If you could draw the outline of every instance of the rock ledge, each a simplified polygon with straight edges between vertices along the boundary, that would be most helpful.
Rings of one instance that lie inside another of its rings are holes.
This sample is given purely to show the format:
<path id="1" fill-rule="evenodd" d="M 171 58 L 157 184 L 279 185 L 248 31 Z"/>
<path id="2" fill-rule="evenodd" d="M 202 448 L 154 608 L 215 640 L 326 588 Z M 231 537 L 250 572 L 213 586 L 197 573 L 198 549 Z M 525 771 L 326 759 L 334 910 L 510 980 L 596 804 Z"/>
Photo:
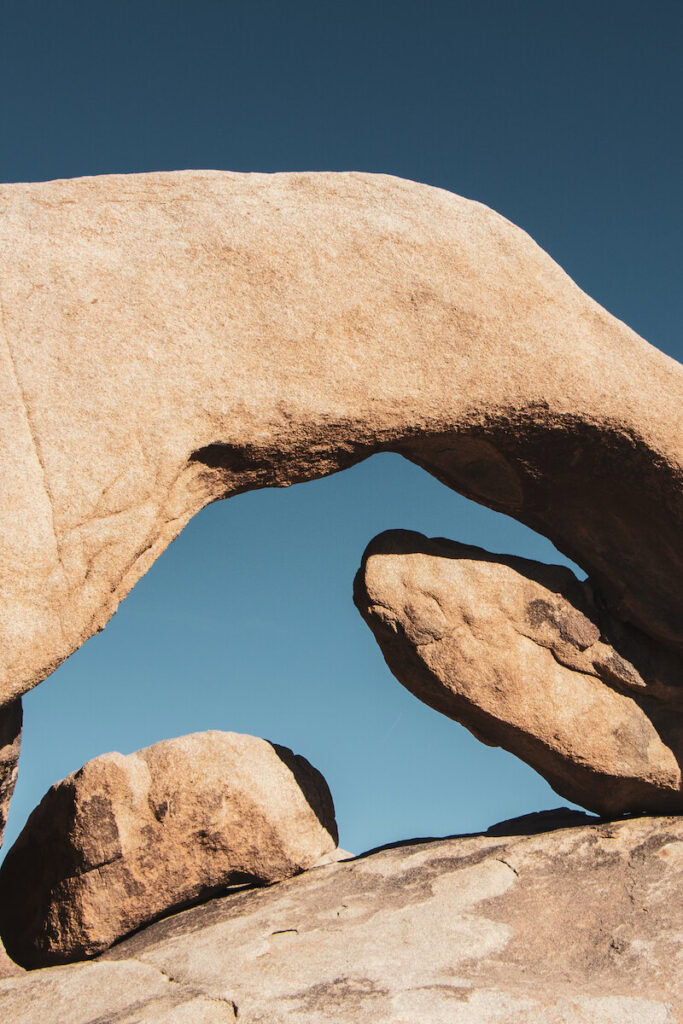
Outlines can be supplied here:
<path id="1" fill-rule="evenodd" d="M 556 831 L 526 834 L 548 819 L 504 823 L 489 834 L 407 843 L 315 870 L 265 889 L 232 894 L 158 922 L 107 952 L 95 962 L 45 970 L 0 982 L 0 1015 L 16 1024 L 90 1024 L 104 1020 L 125 1024 L 199 1024 L 238 1020 L 243 1024 L 336 1024 L 348 1020 L 393 1024 L 510 1024 L 678 1024 L 683 1017 L 683 998 L 679 984 L 683 955 L 683 819 L 670 817 L 573 824 L 571 818 L 560 818 Z"/>

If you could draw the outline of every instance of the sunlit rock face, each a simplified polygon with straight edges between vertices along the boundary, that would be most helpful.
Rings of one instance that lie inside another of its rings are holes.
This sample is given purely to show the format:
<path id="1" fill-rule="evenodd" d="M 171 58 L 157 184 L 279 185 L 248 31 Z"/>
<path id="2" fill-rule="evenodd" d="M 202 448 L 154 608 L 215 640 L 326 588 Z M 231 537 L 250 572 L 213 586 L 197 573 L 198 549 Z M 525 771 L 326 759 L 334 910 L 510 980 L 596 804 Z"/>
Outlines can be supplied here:
<path id="1" fill-rule="evenodd" d="M 337 831 L 332 798 L 323 776 L 300 755 L 252 736 L 213 731 L 166 740 L 127 756 L 112 752 L 94 759 L 49 790 L 0 867 L 0 932 L 9 956 L 28 969 L 81 960 L 104 950 L 126 934 L 171 911 L 241 883 L 264 884 L 287 878 L 335 856 Z"/>
<path id="2" fill-rule="evenodd" d="M 252 488 L 278 486 L 331 473 L 378 451 L 399 451 L 457 490 L 538 529 L 587 570 L 602 601 L 616 615 L 667 646 L 681 645 L 683 370 L 588 298 L 524 232 L 478 203 L 426 186 L 378 174 L 263 174 L 187 171 L 0 186 L 0 416 L 3 498 L 0 504 L 0 700 L 9 701 L 36 684 L 110 618 L 120 601 L 191 517 L 208 502 Z"/>
<path id="3" fill-rule="evenodd" d="M 373 632 L 393 673 L 415 696 L 464 725 L 485 742 L 504 747 L 532 765 L 564 796 L 606 816 L 625 812 L 682 813 L 683 707 L 680 697 L 681 662 L 674 654 L 663 653 L 638 631 L 615 621 L 597 604 L 589 581 L 579 582 L 571 570 L 514 557 L 493 555 L 474 547 L 442 539 L 431 540 L 411 531 L 389 531 L 376 538 L 366 551 L 354 588 L 356 604 Z"/>
<path id="4" fill-rule="evenodd" d="M 400 453 L 462 493 L 542 532 L 589 573 L 594 604 L 612 624 L 604 643 L 621 655 L 621 635 L 634 635 L 652 665 L 681 653 L 683 532 L 683 370 L 588 298 L 522 230 L 478 203 L 426 186 L 378 174 L 245 174 L 185 171 L 0 186 L 0 418 L 3 497 L 0 506 L 0 706 L 34 686 L 107 622 L 124 596 L 195 513 L 211 501 L 264 486 L 283 486 L 341 470 L 380 450 Z M 648 784 L 668 795 L 675 789 L 676 766 L 656 744 L 670 742 L 656 730 L 642 737 L 641 763 L 658 765 Z M 667 667 L 665 684 L 643 675 L 648 694 L 670 709 L 681 682 Z M 599 699 L 616 709 L 623 682 L 612 658 L 597 674 L 613 690 Z M 536 660 L 554 657 L 542 643 L 534 648 Z M 629 731 L 627 762 L 636 742 Z M 623 659 L 641 674 L 638 660 Z"/>
<path id="5" fill-rule="evenodd" d="M 451 1024 L 677 1024 L 683 1017 L 680 965 L 683 902 L 675 897 L 683 883 L 683 818 L 643 818 L 611 823 L 584 822 L 579 816 L 545 815 L 501 824 L 485 835 L 398 844 L 351 861 L 311 871 L 268 888 L 229 895 L 155 923 L 90 963 L 54 968 L 0 981 L 0 1012 L 14 1024 L 89 1024 L 96 1021 L 184 1024 L 219 1024 L 236 1020 L 252 1024 L 302 1024 L 355 1021 L 365 1024 Z"/>

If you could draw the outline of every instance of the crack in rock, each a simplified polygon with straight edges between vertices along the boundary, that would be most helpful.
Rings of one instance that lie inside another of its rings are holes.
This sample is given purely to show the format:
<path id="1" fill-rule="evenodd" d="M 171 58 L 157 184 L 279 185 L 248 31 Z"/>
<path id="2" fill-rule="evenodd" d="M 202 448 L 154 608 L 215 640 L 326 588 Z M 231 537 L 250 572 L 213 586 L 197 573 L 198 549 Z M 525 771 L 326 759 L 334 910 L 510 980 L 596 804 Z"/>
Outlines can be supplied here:
<path id="1" fill-rule="evenodd" d="M 224 997 L 211 995 L 191 983 L 182 980 L 172 975 L 167 971 L 155 964 L 139 958 L 130 957 L 128 960 L 157 970 L 170 984 L 175 985 L 182 989 L 184 994 L 186 994 L 192 999 L 202 999 L 208 1002 L 215 1003 L 229 1008 L 232 1012 L 234 1018 L 238 1018 L 239 1014 L 239 1008 L 237 1003 L 233 1000 Z"/>

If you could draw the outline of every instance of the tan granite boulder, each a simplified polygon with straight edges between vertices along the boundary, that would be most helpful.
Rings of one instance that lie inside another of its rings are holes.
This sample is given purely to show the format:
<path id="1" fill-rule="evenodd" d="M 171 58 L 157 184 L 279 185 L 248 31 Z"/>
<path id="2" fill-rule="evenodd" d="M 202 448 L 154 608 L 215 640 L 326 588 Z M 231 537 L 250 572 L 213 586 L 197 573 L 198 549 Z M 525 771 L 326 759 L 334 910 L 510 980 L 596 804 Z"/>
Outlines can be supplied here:
<path id="1" fill-rule="evenodd" d="M 581 816 L 541 815 L 499 825 L 484 835 L 396 844 L 352 861 L 321 868 L 261 890 L 231 894 L 157 922 L 90 963 L 48 969 L 0 982 L 0 1018 L 13 1024 L 110 1024 L 216 1024 L 237 1019 L 239 1024 L 664 1024 L 683 1021 L 683 992 L 680 982 L 683 946 L 683 818 L 647 818 L 613 822 L 581 821 Z"/>
<path id="2" fill-rule="evenodd" d="M 0 979 L 20 975 L 24 973 L 23 969 L 12 960 L 8 956 L 1 941 L 0 942 Z"/>
<path id="3" fill-rule="evenodd" d="M 10 957 L 26 968 L 65 963 L 94 955 L 133 930 L 170 911 L 241 883 L 270 883 L 308 869 L 337 848 L 337 833 L 332 799 L 324 779 L 303 757 L 261 739 L 232 733 L 208 732 L 167 740 L 127 756 L 116 753 L 102 755 L 51 788 L 33 813 L 0 869 L 0 933 Z"/>
<path id="4" fill-rule="evenodd" d="M 589 581 L 579 582 L 571 570 L 511 556 L 492 555 L 482 549 L 442 539 L 430 540 L 412 531 L 388 531 L 370 543 L 354 585 L 355 602 L 377 639 L 389 667 L 398 680 L 425 703 L 468 727 L 483 742 L 504 747 L 537 769 L 560 794 L 595 811 L 611 815 L 624 812 L 683 813 L 683 712 L 681 659 L 658 648 L 645 636 L 616 622 L 597 605 Z"/>
<path id="5" fill-rule="evenodd" d="M 0 506 L 0 700 L 11 700 L 39 682 L 111 617 L 120 601 L 193 515 L 209 502 L 253 488 L 282 485 L 334 473 L 378 451 L 398 451 L 456 489 L 537 529 L 585 568 L 611 611 L 669 646 L 682 645 L 683 370 L 586 296 L 524 232 L 478 203 L 426 186 L 382 175 L 351 173 L 237 174 L 210 170 L 98 177 L 0 187 L 0 448 L 5 496 Z"/>

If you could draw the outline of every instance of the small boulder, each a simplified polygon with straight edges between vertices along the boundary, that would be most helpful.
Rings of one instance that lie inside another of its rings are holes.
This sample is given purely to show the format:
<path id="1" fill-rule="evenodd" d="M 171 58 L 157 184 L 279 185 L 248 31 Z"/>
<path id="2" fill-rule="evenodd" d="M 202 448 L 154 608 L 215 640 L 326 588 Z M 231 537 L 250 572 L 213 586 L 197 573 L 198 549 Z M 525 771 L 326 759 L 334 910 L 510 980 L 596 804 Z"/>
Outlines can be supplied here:
<path id="1" fill-rule="evenodd" d="M 303 758 L 282 747 L 248 735 L 210 731 L 164 741 L 130 755 L 109 753 L 94 759 L 50 789 L 32 814 L 0 870 L 0 933 L 10 956 L 23 967 L 32 968 L 68 963 L 96 955 L 125 935 L 163 915 L 242 883 L 266 884 L 299 874 L 336 849 L 337 832 L 332 799 L 324 777 Z"/>
<path id="2" fill-rule="evenodd" d="M 568 568 L 493 553 L 441 538 L 429 540 L 416 532 L 395 530 L 379 535 L 367 548 L 354 587 L 355 603 L 377 639 L 389 668 L 403 685 L 425 703 L 467 727 L 481 741 L 511 751 L 536 769 L 560 795 L 602 815 L 612 816 L 627 812 L 683 813 L 683 706 L 680 700 L 681 659 L 655 648 L 641 633 L 615 621 L 595 602 L 590 581 L 580 582 Z"/>

